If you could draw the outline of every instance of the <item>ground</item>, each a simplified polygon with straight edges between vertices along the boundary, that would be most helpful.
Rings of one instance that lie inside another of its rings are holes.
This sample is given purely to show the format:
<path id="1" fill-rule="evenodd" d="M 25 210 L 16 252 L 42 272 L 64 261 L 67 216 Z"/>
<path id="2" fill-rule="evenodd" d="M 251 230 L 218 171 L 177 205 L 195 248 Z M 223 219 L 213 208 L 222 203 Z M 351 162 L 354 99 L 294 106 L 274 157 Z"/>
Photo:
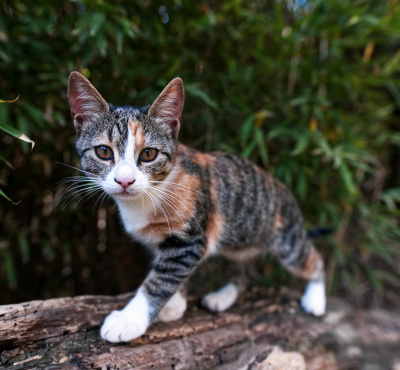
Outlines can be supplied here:
<path id="1" fill-rule="evenodd" d="M 400 313 L 381 310 L 357 310 L 343 300 L 335 298 L 328 299 L 328 313 L 322 318 L 315 318 L 302 312 L 299 305 L 300 293 L 283 288 L 275 289 L 253 288 L 241 297 L 238 303 L 225 313 L 211 314 L 198 306 L 196 296 L 190 300 L 188 311 L 181 320 L 153 325 L 144 336 L 129 343 L 111 344 L 100 339 L 99 327 L 110 310 L 122 307 L 133 294 L 117 296 L 86 296 L 38 301 L 0 307 L 0 366 L 4 368 L 22 369 L 37 368 L 70 369 L 127 369 L 131 368 L 144 369 L 208 369 L 212 368 L 227 369 L 361 369 L 365 370 L 382 369 L 400 370 Z"/>

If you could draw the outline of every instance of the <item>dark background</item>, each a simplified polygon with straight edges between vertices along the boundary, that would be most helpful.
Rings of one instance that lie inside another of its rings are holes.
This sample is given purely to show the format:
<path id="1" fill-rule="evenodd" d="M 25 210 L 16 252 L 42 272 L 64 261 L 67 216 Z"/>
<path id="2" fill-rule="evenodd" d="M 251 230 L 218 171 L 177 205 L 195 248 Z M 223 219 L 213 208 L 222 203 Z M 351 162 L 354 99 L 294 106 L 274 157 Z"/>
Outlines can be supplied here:
<path id="1" fill-rule="evenodd" d="M 400 6 L 397 1 L 343 1 L 339 0 L 285 1 L 150 1 L 60 1 L 4 1 L 0 6 L 0 99 L 10 100 L 20 95 L 19 100 L 11 104 L 0 104 L 0 120 L 21 130 L 37 143 L 31 153 L 29 145 L 0 133 L 0 187 L 18 206 L 0 197 L 0 304 L 79 294 L 115 294 L 134 289 L 145 276 L 150 258 L 144 249 L 134 244 L 125 234 L 112 201 L 96 202 L 97 198 L 67 197 L 55 206 L 68 185 L 57 183 L 79 172 L 65 165 L 80 167 L 73 145 L 75 132 L 71 123 L 66 88 L 69 73 L 76 69 L 89 78 L 106 100 L 114 104 L 139 106 L 151 103 L 172 78 L 179 76 L 185 81 L 186 100 L 180 136 L 181 141 L 203 151 L 220 150 L 238 153 L 257 162 L 289 186 L 300 203 L 309 227 L 328 226 L 336 230 L 334 235 L 317 242 L 327 264 L 328 292 L 348 297 L 354 303 L 365 306 L 398 305 L 400 298 L 399 248 L 400 152 L 399 114 L 400 104 Z M 272 261 L 268 261 L 258 269 L 259 284 L 301 286 Z M 209 271 L 201 274 L 201 289 L 215 287 L 223 280 L 224 262 L 211 260 Z"/>

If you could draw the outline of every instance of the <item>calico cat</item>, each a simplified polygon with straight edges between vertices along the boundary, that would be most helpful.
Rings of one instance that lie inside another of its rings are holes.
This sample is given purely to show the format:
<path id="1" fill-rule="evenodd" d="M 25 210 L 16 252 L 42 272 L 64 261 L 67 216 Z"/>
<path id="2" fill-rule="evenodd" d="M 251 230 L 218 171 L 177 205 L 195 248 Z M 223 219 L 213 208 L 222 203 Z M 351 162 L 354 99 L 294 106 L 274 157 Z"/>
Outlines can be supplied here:
<path id="1" fill-rule="evenodd" d="M 182 80 L 177 77 L 168 84 L 151 106 L 137 108 L 128 106 L 117 107 L 107 103 L 87 79 L 78 72 L 72 72 L 69 79 L 68 94 L 74 124 L 77 134 L 75 144 L 84 173 L 116 201 L 126 231 L 153 251 L 154 261 L 152 269 L 133 298 L 123 310 L 110 312 L 101 328 L 101 337 L 111 342 L 125 342 L 141 336 L 154 320 L 169 321 L 179 319 L 186 309 L 184 286 L 186 281 L 200 263 L 212 255 L 221 254 L 240 265 L 267 253 L 274 255 L 291 274 L 309 280 L 301 305 L 306 312 L 319 316 L 325 313 L 325 296 L 323 260 L 308 237 L 298 205 L 288 189 L 281 183 L 249 160 L 227 153 L 201 153 L 178 142 L 178 135 L 184 102 L 184 90 Z M 210 311 L 221 312 L 232 306 L 246 285 L 240 274 L 233 277 L 232 281 L 220 290 L 206 295 L 201 304 Z"/>

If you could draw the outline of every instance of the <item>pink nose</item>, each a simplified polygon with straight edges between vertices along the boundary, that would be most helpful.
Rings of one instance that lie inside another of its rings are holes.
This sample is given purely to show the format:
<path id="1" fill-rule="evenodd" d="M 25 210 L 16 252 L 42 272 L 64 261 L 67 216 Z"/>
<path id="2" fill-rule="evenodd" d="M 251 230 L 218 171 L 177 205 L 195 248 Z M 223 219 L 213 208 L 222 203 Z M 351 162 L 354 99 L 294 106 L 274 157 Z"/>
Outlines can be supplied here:
<path id="1" fill-rule="evenodd" d="M 122 186 L 124 190 L 135 182 L 135 180 L 131 178 L 114 178 L 114 181 Z"/>

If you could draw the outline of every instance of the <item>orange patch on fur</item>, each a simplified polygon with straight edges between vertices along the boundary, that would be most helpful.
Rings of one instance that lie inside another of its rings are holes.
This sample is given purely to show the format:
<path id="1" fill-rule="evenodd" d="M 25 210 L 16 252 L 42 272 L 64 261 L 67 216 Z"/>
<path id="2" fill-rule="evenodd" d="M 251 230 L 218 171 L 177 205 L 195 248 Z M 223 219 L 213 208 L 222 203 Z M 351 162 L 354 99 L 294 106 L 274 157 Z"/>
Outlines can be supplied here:
<path id="1" fill-rule="evenodd" d="M 190 160 L 191 161 L 203 167 L 207 167 L 208 165 L 213 164 L 216 162 L 216 157 L 207 153 L 202 153 L 185 146 L 186 145 L 179 144 L 180 148 L 183 149 Z"/>
<path id="2" fill-rule="evenodd" d="M 283 219 L 281 214 L 277 214 L 276 219 L 275 217 L 274 230 L 276 231 L 281 228 L 282 228 L 283 224 Z"/>
<path id="3" fill-rule="evenodd" d="M 136 119 L 134 120 L 130 119 L 128 124 L 131 131 L 135 139 L 135 145 L 143 146 L 145 142 L 145 136 L 142 129 L 141 123 Z"/>
<path id="4" fill-rule="evenodd" d="M 224 224 L 224 218 L 220 215 L 218 211 L 213 211 L 210 217 L 207 230 L 206 229 L 207 244 L 205 252 L 205 256 L 211 254 L 212 254 L 216 251 L 217 247 L 218 240 L 219 240 L 222 233 Z"/>
<path id="5" fill-rule="evenodd" d="M 304 266 L 300 271 L 299 275 L 307 279 L 313 280 L 314 279 L 320 278 L 322 276 L 320 276 L 323 270 L 323 263 L 321 255 L 314 249 L 312 249 L 309 254 L 307 258 L 306 262 Z"/>
<path id="6" fill-rule="evenodd" d="M 242 250 L 225 250 L 221 251 L 221 254 L 227 258 L 234 261 L 238 263 L 246 263 L 251 261 L 262 254 L 264 250 L 260 247 L 255 246 L 253 247 L 247 247 Z"/>
<path id="7" fill-rule="evenodd" d="M 172 176 L 167 178 L 165 183 L 161 183 L 158 187 L 159 201 L 163 207 L 162 210 L 158 205 L 156 213 L 151 216 L 150 223 L 139 231 L 141 235 L 150 235 L 154 238 L 161 241 L 171 233 L 178 235 L 185 235 L 185 227 L 187 222 L 191 217 L 196 216 L 195 203 L 197 194 L 195 190 L 198 188 L 199 180 L 197 177 L 188 174 L 178 166 L 174 170 Z"/>

